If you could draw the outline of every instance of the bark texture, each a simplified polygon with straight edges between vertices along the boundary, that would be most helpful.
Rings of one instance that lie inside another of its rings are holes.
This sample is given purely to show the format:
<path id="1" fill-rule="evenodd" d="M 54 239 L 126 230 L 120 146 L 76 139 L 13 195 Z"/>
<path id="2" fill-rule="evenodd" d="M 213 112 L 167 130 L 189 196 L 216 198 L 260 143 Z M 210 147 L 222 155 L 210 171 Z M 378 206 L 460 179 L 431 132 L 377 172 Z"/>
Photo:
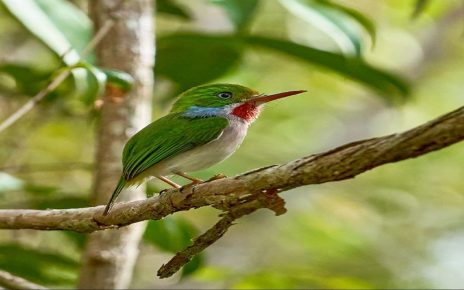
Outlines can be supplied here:
<path id="1" fill-rule="evenodd" d="M 109 21 L 114 21 L 114 25 L 98 47 L 96 52 L 99 66 L 120 70 L 130 73 L 135 79 L 134 88 L 129 92 L 125 92 L 118 88 L 108 85 L 103 99 L 103 103 L 97 137 L 96 166 L 94 181 L 94 205 L 105 204 L 109 198 L 121 173 L 121 154 L 123 146 L 129 137 L 149 122 L 151 115 L 150 108 L 153 82 L 154 38 L 152 0 L 133 0 L 129 1 L 111 0 L 89 1 L 91 13 L 96 30 Z M 79 283 L 78 287 L 85 289 L 116 289 L 127 288 L 131 280 L 133 268 L 138 254 L 138 247 L 145 225 L 141 222 L 119 230 L 109 230 L 91 234 L 84 254 Z M 139 199 L 144 197 L 143 188 L 123 191 L 119 200 Z"/>

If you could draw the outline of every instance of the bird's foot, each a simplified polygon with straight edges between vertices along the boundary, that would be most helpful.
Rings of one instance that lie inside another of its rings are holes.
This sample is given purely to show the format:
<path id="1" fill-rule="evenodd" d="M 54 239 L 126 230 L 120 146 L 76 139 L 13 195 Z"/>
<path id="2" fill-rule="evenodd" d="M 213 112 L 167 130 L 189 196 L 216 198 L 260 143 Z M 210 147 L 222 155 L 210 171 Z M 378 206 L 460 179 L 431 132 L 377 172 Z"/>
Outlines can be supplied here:
<path id="1" fill-rule="evenodd" d="M 220 173 L 218 174 L 217 174 L 208 179 L 207 182 L 221 179 L 226 178 L 228 177 L 224 174 Z"/>
<path id="2" fill-rule="evenodd" d="M 166 189 L 164 189 L 159 192 L 159 195 L 162 195 L 166 193 L 171 189 L 168 188 Z"/>

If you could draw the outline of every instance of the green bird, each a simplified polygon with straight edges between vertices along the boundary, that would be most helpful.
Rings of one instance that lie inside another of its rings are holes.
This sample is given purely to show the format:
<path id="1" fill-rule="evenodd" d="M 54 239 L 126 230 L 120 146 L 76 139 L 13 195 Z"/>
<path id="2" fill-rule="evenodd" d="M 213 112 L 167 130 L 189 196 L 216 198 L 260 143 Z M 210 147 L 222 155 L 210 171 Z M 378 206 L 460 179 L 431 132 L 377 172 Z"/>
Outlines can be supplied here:
<path id="1" fill-rule="evenodd" d="M 264 103 L 305 92 L 304 90 L 290 91 L 270 95 L 260 94 L 255 90 L 233 84 L 215 84 L 195 87 L 183 92 L 174 104 L 169 114 L 153 122 L 141 130 L 128 140 L 124 148 L 122 157 L 123 171 L 118 183 L 104 211 L 104 215 L 107 215 L 119 193 L 126 187 L 139 184 L 149 177 L 155 177 L 176 188 L 181 187 L 166 177 L 173 174 L 181 176 L 197 183 L 202 181 L 185 173 L 207 168 L 224 160 L 237 150 L 244 138 L 251 123 L 256 120 Z"/>

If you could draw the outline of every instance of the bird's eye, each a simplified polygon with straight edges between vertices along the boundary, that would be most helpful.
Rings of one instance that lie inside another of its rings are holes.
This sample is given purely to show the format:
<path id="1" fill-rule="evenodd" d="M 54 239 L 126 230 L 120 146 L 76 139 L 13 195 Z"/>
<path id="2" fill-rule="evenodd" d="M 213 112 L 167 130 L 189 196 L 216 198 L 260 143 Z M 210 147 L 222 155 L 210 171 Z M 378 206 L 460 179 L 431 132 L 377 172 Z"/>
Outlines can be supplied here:
<path id="1" fill-rule="evenodd" d="M 223 99 L 227 99 L 232 97 L 232 93 L 230 92 L 221 92 L 217 94 L 218 97 Z"/>

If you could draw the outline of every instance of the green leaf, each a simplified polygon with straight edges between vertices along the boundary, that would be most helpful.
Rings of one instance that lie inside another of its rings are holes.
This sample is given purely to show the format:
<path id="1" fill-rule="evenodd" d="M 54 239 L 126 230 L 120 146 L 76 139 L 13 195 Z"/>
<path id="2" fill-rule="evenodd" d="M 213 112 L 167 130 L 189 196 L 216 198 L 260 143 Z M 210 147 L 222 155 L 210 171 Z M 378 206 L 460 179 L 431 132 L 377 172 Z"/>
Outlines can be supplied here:
<path id="1" fill-rule="evenodd" d="M 87 198 L 79 196 L 72 196 L 56 197 L 57 196 L 46 199 L 42 199 L 38 198 L 28 201 L 34 209 L 42 209 L 40 210 L 49 209 L 59 209 L 76 208 L 80 208 L 89 206 L 89 201 Z"/>
<path id="2" fill-rule="evenodd" d="M 192 18 L 191 17 L 184 7 L 181 6 L 171 0 L 156 0 L 155 3 L 157 12 L 176 16 L 182 18 L 186 20 L 191 20 Z"/>
<path id="3" fill-rule="evenodd" d="M 380 92 L 385 99 L 389 101 L 395 101 L 399 98 L 404 99 L 410 92 L 409 84 L 401 78 L 395 75 L 382 70 L 368 64 L 360 58 L 354 58 L 331 52 L 324 51 L 287 41 L 264 37 L 250 36 L 245 38 L 248 43 L 252 45 L 269 49 L 284 53 L 295 57 L 303 61 L 326 68 L 345 76 L 372 88 Z"/>
<path id="4" fill-rule="evenodd" d="M 69 2 L 62 0 L 0 0 L 11 15 L 33 35 L 44 44 L 68 66 L 73 66 L 81 60 L 79 53 L 87 44 L 91 38 L 92 26 L 90 19 L 81 11 Z M 88 90 L 92 90 L 92 83 L 89 86 L 87 72 L 84 71 L 74 70 L 73 75 L 77 94 L 88 94 Z M 88 58 L 91 62 L 92 57 Z"/>
<path id="5" fill-rule="evenodd" d="M 204 261 L 204 255 L 200 254 L 195 256 L 194 256 L 191 261 L 190 261 L 182 268 L 181 275 L 182 278 L 186 277 L 192 274 L 204 266 L 205 262 Z"/>
<path id="6" fill-rule="evenodd" d="M 76 49 L 82 49 L 90 39 L 91 31 L 91 22 L 81 11 L 66 1 L 60 0 L 1 0 L 4 5 L 11 14 L 31 33 L 41 41 L 57 55 L 63 57 L 64 64 L 71 65 L 75 64 L 81 59 Z"/>
<path id="7" fill-rule="evenodd" d="M 102 95 L 105 91 L 107 83 L 110 83 L 115 86 L 125 91 L 129 91 L 133 87 L 134 81 L 131 75 L 121 71 L 115 70 L 105 69 L 101 69 L 85 61 L 82 61 L 73 67 L 76 68 L 83 68 L 87 70 L 88 84 L 88 89 L 86 93 L 82 97 L 84 103 L 88 105 L 93 104 L 97 97 Z"/>
<path id="8" fill-rule="evenodd" d="M 339 10 L 349 16 L 354 20 L 357 21 L 358 24 L 365 29 L 365 30 L 369 35 L 371 39 L 373 44 L 375 44 L 377 36 L 376 33 L 376 27 L 372 20 L 363 14 L 356 10 L 333 2 L 330 2 L 327 0 L 322 0 L 325 2 L 329 2 L 332 7 Z"/>
<path id="9" fill-rule="evenodd" d="M 107 78 L 107 82 L 112 84 L 125 91 L 129 91 L 131 90 L 133 86 L 135 81 L 133 77 L 129 74 L 121 71 L 116 70 L 104 69 L 104 68 L 100 70 L 105 74 Z"/>
<path id="10" fill-rule="evenodd" d="M 160 220 L 156 221 L 149 221 L 144 236 L 144 241 L 156 246 L 163 250 L 174 253 L 191 244 L 191 240 L 199 231 L 189 222 L 183 219 L 172 216 Z"/>
<path id="11" fill-rule="evenodd" d="M 192 239 L 198 234 L 198 230 L 189 222 L 187 220 L 172 216 L 156 221 L 149 221 L 144 236 L 144 241 L 168 252 L 175 253 L 187 247 L 192 243 Z M 182 270 L 182 277 L 185 277 L 193 273 L 201 267 L 204 263 L 204 258 L 202 253 L 193 258 L 188 264 L 186 264 Z"/>
<path id="12" fill-rule="evenodd" d="M 80 250 L 84 250 L 86 243 L 88 235 L 86 234 L 70 231 L 62 231 L 63 235 L 65 235 L 68 239 L 70 241 Z"/>
<path id="13" fill-rule="evenodd" d="M 223 6 L 228 15 L 232 22 L 235 26 L 237 31 L 242 31 L 246 29 L 251 21 L 253 17 L 256 12 L 258 5 L 258 0 L 211 0 L 211 2 Z"/>
<path id="14" fill-rule="evenodd" d="M 86 105 L 93 104 L 97 97 L 102 95 L 105 91 L 106 86 L 107 78 L 106 74 L 96 67 L 89 63 L 84 61 L 80 61 L 77 65 L 73 66 L 73 70 L 82 68 L 87 71 L 86 75 L 87 79 L 87 89 L 84 94 L 81 95 L 81 98 Z"/>
<path id="15" fill-rule="evenodd" d="M 22 246 L 15 244 L 0 244 L 0 269 L 5 270 L 19 276 L 32 281 L 32 282 L 57 285 L 72 285 L 76 280 L 79 267 L 79 263 L 76 261 L 65 256 L 59 254 Z"/>
<path id="16" fill-rule="evenodd" d="M 91 40 L 92 34 L 92 22 L 86 14 L 77 7 L 73 5 L 70 1 L 56 0 L 35 0 L 42 10 L 53 23 L 54 25 L 69 42 L 72 48 L 79 52 L 83 50 Z M 88 57 L 93 60 L 92 56 Z M 88 58 L 87 61 L 91 61 Z"/>
<path id="17" fill-rule="evenodd" d="M 52 73 L 39 71 L 38 70 L 30 66 L 18 64 L 0 64 L 0 73 L 8 75 L 15 80 L 15 92 L 18 93 L 28 95 L 34 95 L 44 87 L 49 79 Z"/>
<path id="18" fill-rule="evenodd" d="M 361 27 L 365 29 L 371 37 L 374 44 L 375 40 L 375 27 L 371 21 L 360 13 L 352 9 L 332 2 L 328 0 L 281 0 L 282 5 L 295 15 L 308 22 L 314 25 L 331 37 L 344 53 L 349 54 L 361 55 L 364 47 L 364 36 L 359 28 Z"/>
<path id="19" fill-rule="evenodd" d="M 412 18 L 416 18 L 417 17 L 424 12 L 427 7 L 430 3 L 430 0 L 416 0 L 413 12 L 412 14 Z"/>
<path id="20" fill-rule="evenodd" d="M 213 80 L 223 75 L 228 72 L 237 64 L 241 57 L 243 47 L 237 38 L 226 36 L 216 36 L 197 34 L 175 34 L 159 38 L 158 40 L 157 55 L 155 70 L 156 75 L 165 77 L 176 83 L 179 91 L 183 91 L 187 89 Z"/>

